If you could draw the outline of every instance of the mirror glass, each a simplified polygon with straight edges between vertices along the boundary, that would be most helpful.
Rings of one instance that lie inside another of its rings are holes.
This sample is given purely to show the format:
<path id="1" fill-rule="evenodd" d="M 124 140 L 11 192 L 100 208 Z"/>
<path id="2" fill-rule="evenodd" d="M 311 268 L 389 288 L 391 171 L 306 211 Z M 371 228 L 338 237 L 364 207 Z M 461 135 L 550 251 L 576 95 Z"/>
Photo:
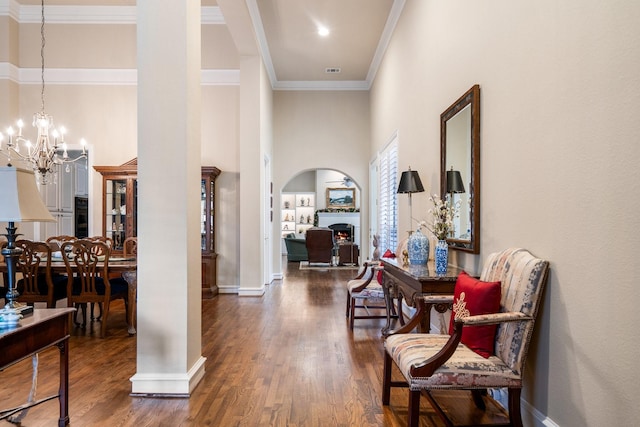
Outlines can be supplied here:
<path id="1" fill-rule="evenodd" d="M 452 248 L 473 253 L 479 253 L 479 225 L 480 189 L 479 176 L 480 169 L 479 160 L 480 138 L 480 87 L 476 85 L 441 114 L 441 197 L 459 206 L 459 214 L 454 220 L 454 229 L 447 240 Z"/>

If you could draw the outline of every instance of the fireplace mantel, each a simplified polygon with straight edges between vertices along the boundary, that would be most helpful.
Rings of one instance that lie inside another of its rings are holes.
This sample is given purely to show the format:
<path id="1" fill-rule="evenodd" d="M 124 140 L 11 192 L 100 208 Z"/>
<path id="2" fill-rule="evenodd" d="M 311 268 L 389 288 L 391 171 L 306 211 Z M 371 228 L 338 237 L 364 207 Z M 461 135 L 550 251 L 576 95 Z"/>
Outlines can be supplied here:
<path id="1" fill-rule="evenodd" d="M 318 212 L 318 227 L 327 227 L 330 225 L 338 223 L 346 223 L 354 226 L 354 243 L 360 245 L 360 212 Z"/>

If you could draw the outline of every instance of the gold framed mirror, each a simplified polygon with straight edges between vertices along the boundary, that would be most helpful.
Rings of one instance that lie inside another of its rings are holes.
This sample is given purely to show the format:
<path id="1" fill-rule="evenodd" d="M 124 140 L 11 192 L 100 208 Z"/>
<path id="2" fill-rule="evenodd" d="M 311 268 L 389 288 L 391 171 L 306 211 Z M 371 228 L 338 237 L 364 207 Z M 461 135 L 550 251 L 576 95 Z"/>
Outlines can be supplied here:
<path id="1" fill-rule="evenodd" d="M 454 220 L 454 227 L 449 238 L 447 238 L 450 248 L 477 254 L 480 246 L 480 85 L 475 85 L 441 114 L 441 166 L 440 174 L 441 198 L 459 205 L 459 214 Z"/>

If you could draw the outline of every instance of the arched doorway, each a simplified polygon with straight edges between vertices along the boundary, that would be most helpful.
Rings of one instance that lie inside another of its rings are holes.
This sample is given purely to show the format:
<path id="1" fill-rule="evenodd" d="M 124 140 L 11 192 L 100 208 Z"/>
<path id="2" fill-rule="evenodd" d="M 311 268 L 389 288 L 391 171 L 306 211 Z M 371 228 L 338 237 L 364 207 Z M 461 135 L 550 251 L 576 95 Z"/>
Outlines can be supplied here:
<path id="1" fill-rule="evenodd" d="M 339 171 L 328 169 L 314 169 L 300 172 L 289 180 L 283 187 L 280 196 L 281 203 L 280 210 L 281 254 L 284 262 L 288 262 L 287 246 L 285 242 L 285 236 L 299 240 L 299 244 L 303 244 L 305 237 L 306 230 L 316 225 L 323 227 L 338 223 L 344 223 L 353 225 L 353 231 L 349 239 L 354 243 L 359 245 L 362 240 L 361 215 L 361 188 L 353 178 Z M 340 201 L 328 199 L 331 194 L 338 194 Z M 300 259 L 294 256 L 294 260 Z"/>

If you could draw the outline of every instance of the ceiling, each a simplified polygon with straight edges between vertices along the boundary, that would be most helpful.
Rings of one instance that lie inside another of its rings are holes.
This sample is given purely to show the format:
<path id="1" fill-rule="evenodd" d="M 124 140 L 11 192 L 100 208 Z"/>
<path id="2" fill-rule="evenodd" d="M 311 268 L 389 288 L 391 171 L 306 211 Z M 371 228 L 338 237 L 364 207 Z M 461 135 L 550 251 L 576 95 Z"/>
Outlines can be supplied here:
<path id="1" fill-rule="evenodd" d="M 249 0 L 248 4 L 252 18 L 259 14 L 259 23 L 254 19 L 254 29 L 274 88 L 315 89 L 343 88 L 348 89 L 368 89 L 377 69 L 404 2 L 395 0 Z M 326 37 L 318 36 L 318 28 L 321 24 L 330 31 Z M 333 69 L 331 74 L 326 69 Z"/>
<path id="2" fill-rule="evenodd" d="M 346 89 L 367 90 L 370 86 L 404 4 L 406 0 L 244 0 L 251 18 L 253 29 L 273 87 L 277 89 Z M 75 6 L 135 6 L 137 0 L 45 0 L 45 5 Z M 20 5 L 39 5 L 41 0 L 16 0 Z M 324 25 L 330 32 L 325 38 L 318 35 L 318 25 Z M 202 0 L 202 6 L 218 6 L 218 0 Z M 332 73 L 325 72 L 328 68 L 333 69 Z"/>

